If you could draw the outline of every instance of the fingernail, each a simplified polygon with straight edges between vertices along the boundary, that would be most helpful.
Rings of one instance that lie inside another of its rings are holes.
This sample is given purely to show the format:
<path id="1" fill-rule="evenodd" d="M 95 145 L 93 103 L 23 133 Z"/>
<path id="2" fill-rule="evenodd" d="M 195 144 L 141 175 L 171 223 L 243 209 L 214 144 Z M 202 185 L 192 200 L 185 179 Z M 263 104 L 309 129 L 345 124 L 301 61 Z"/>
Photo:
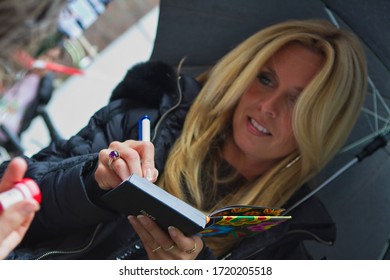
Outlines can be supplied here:
<path id="1" fill-rule="evenodd" d="M 139 220 L 141 224 L 146 225 L 148 223 L 147 218 L 146 220 L 144 215 L 139 215 L 137 216 L 138 222 Z"/>
<path id="2" fill-rule="evenodd" d="M 26 216 L 36 211 L 36 206 L 32 204 L 29 204 L 25 205 L 22 209 L 25 216 L 26 214 Z"/>
<path id="3" fill-rule="evenodd" d="M 129 215 L 128 218 L 129 222 L 132 223 L 135 221 L 135 217 L 131 215 Z"/>
<path id="4" fill-rule="evenodd" d="M 146 178 L 148 181 L 152 181 L 153 179 L 153 175 L 152 170 L 148 168 L 147 170 L 146 168 Z"/>
<path id="5" fill-rule="evenodd" d="M 177 231 L 175 227 L 171 226 L 169 226 L 168 228 L 169 234 L 170 232 L 171 237 L 176 237 L 177 235 Z"/>

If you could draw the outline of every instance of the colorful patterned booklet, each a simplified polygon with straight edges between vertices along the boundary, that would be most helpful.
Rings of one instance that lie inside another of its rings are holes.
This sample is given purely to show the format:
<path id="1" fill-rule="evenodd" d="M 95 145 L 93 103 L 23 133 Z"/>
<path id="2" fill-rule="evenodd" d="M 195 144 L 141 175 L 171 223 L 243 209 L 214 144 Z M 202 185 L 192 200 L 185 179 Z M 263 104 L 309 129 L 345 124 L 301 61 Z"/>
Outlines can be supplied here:
<path id="1" fill-rule="evenodd" d="M 208 216 L 208 222 L 205 227 L 205 229 L 200 232 L 201 235 L 206 236 L 232 236 L 237 237 L 250 236 L 269 229 L 287 220 L 291 219 L 291 216 L 281 216 L 284 210 L 281 208 L 276 208 L 255 206 L 243 205 L 233 205 L 215 211 Z"/>
<path id="2" fill-rule="evenodd" d="M 225 207 L 207 215 L 183 201 L 170 194 L 161 188 L 141 177 L 133 174 L 114 189 L 103 195 L 102 200 L 106 205 L 115 211 L 128 215 L 144 215 L 155 221 L 160 227 L 166 230 L 169 226 L 173 226 L 179 229 L 188 236 L 196 234 L 200 234 L 204 236 L 232 236 L 239 237 L 257 234 L 290 219 L 292 216 L 281 216 L 284 210 L 280 208 L 276 208 L 253 206 L 237 205 Z"/>

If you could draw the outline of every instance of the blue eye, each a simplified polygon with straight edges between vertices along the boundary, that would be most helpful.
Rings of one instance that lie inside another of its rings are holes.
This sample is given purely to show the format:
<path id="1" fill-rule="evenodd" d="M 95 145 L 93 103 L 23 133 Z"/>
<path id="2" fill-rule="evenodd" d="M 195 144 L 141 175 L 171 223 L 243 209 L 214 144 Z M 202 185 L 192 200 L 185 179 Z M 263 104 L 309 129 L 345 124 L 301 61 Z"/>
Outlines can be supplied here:
<path id="1" fill-rule="evenodd" d="M 267 86 L 271 86 L 273 82 L 272 81 L 271 77 L 268 77 L 270 76 L 264 73 L 260 73 L 257 77 L 260 83 Z"/>

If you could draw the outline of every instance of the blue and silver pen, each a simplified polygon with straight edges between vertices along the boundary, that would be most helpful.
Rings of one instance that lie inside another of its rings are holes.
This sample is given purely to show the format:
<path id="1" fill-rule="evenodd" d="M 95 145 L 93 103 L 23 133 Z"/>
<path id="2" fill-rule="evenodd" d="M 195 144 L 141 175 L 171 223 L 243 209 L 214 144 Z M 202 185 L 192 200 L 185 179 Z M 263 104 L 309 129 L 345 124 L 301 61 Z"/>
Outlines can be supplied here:
<path id="1" fill-rule="evenodd" d="M 138 124 L 138 140 L 143 141 L 150 141 L 150 134 L 151 136 L 150 129 L 150 119 L 148 115 L 146 115 L 139 119 Z"/>

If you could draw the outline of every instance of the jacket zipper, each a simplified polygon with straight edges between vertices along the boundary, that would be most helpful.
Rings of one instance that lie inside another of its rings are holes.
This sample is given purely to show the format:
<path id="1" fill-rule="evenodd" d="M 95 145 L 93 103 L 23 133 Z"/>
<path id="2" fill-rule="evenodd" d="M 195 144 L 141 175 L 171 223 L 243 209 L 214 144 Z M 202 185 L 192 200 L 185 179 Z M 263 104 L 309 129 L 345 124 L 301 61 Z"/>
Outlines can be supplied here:
<path id="1" fill-rule="evenodd" d="M 73 250 L 57 250 L 49 251 L 43 254 L 36 258 L 34 259 L 36 260 L 40 260 L 47 257 L 51 255 L 60 254 L 73 254 L 80 253 L 84 252 L 90 248 L 94 241 L 97 234 L 97 233 L 101 227 L 102 224 L 98 224 L 94 231 L 90 240 L 85 246 L 79 249 Z"/>

